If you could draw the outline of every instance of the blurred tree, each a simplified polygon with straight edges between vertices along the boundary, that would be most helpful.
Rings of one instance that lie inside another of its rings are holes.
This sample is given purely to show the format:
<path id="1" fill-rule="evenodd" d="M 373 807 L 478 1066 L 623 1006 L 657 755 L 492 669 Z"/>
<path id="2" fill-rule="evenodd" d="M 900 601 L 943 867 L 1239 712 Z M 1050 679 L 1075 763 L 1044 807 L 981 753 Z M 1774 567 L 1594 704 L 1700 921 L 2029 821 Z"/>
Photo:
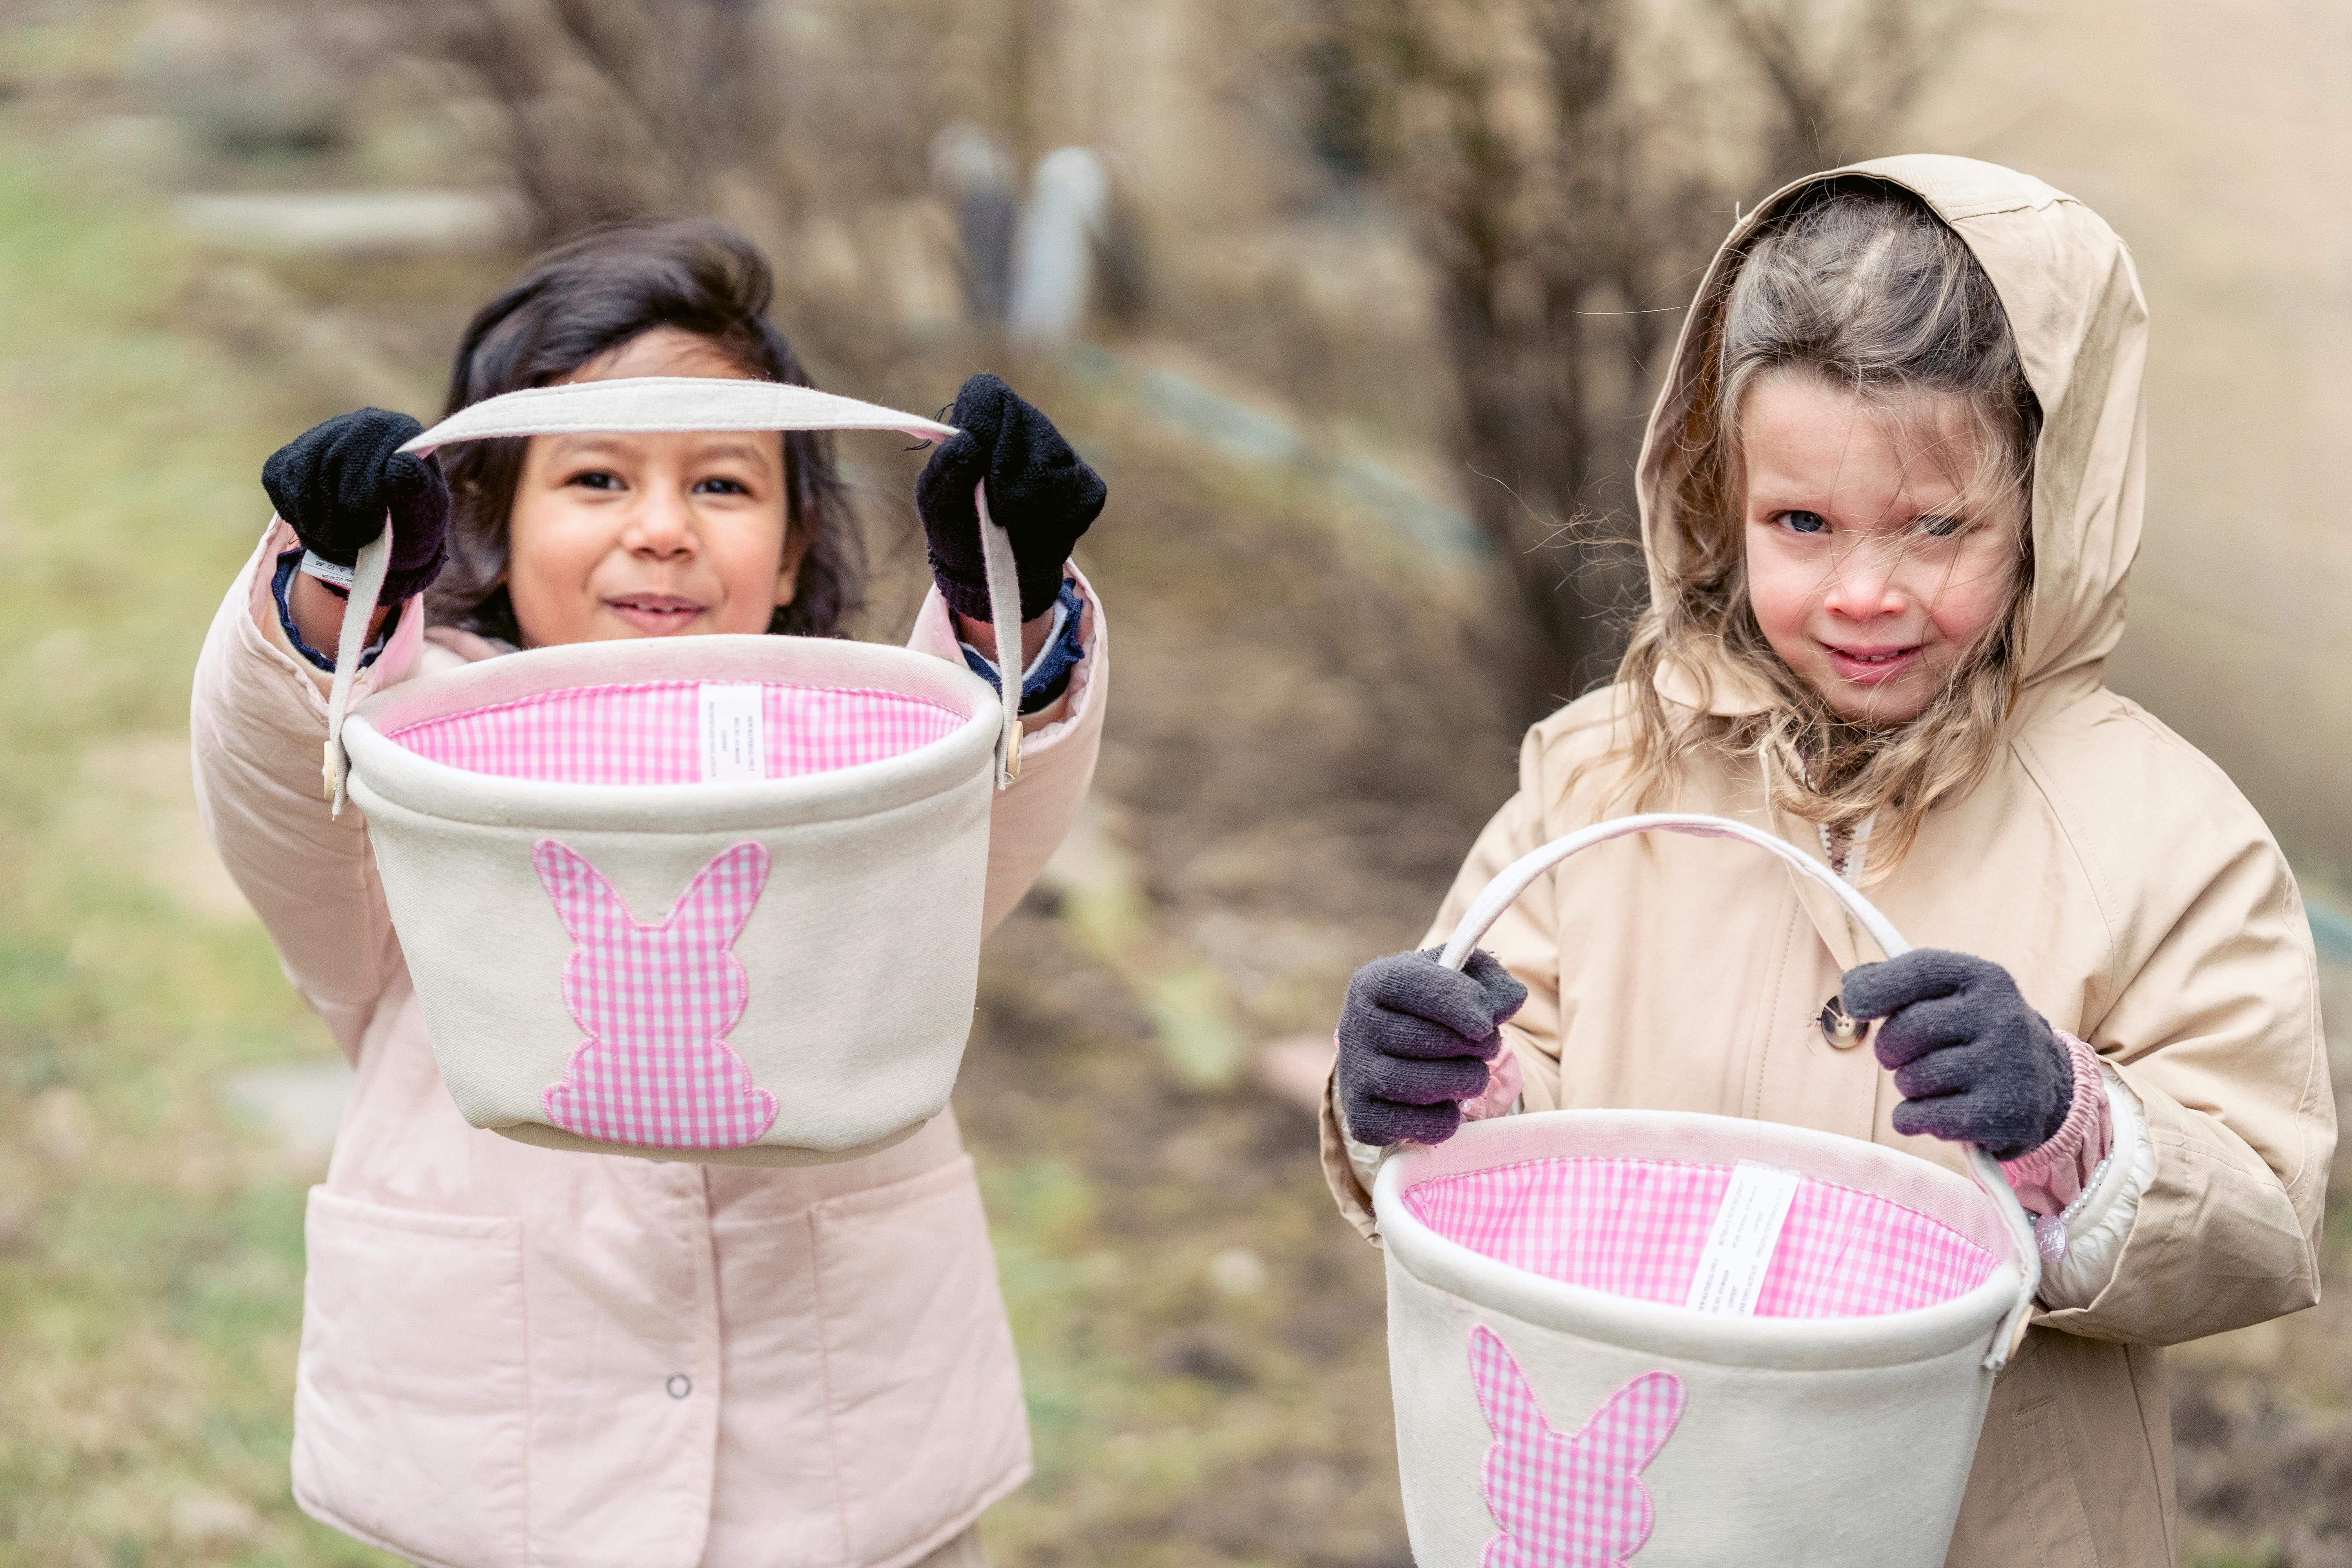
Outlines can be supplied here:
<path id="1" fill-rule="evenodd" d="M 1654 383 L 1694 283 L 1736 202 L 1834 158 L 1877 151 L 1977 0 L 1699 0 L 1705 41 L 1728 44 L 1728 57 L 1711 60 L 1660 44 L 1662 6 L 1628 0 L 1322 0 L 1308 69 L 1322 107 L 1316 141 L 1354 150 L 1412 218 L 1436 275 L 1458 400 L 1457 452 L 1476 477 L 1473 513 L 1507 566 L 1525 625 L 1520 707 L 1532 719 L 1608 677 L 1643 586 L 1633 540 L 1632 471 Z"/>
<path id="2" fill-rule="evenodd" d="M 715 179 L 762 148 L 770 138 L 765 39 L 758 25 L 761 0 L 385 0 L 404 24 L 413 47 L 474 80 L 500 112 L 507 158 L 530 216 L 533 240 L 543 243 L 614 218 L 707 209 Z"/>
<path id="3" fill-rule="evenodd" d="M 1981 7 L 1972 0 L 1707 0 L 1707 9 L 1719 18 L 1769 95 L 1761 130 L 1762 191 L 1772 189 L 1800 175 L 1880 152 L 1930 76 L 1978 18 Z"/>

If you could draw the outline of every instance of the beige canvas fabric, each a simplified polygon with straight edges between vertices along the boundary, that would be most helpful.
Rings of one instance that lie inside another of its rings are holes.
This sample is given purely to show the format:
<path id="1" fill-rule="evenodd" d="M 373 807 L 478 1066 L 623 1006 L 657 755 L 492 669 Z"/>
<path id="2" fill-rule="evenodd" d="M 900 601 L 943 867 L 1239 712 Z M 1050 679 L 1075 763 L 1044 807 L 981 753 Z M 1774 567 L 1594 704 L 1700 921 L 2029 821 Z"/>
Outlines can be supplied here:
<path id="1" fill-rule="evenodd" d="M 533 866 L 533 846 L 551 836 L 589 859 L 636 912 L 655 919 L 714 857 L 742 842 L 761 843 L 776 868 L 731 949 L 747 982 L 747 1003 L 725 1038 L 756 1083 L 776 1094 L 775 1123 L 742 1147 L 663 1151 L 657 1156 L 741 1164 L 805 1163 L 863 1153 L 931 1118 L 947 1104 L 972 1019 L 1000 712 L 996 693 L 967 668 L 914 651 L 839 640 L 746 637 L 575 644 L 403 682 L 371 699 L 346 727 L 352 797 L 371 822 L 371 844 L 445 1079 L 467 1121 L 549 1147 L 594 1149 L 587 1140 L 550 1125 L 541 1093 L 564 1079 L 582 1036 L 561 984 L 575 948 Z M 386 737 L 409 723 L 565 687 L 662 679 L 774 682 L 908 692 L 971 715 L 961 731 L 909 754 L 841 773 L 726 784 L 603 788 L 494 778 L 425 760 Z"/>
<path id="2" fill-rule="evenodd" d="M 269 564 L 296 541 L 281 523 L 269 529 L 215 616 L 196 671 L 192 712 L 199 801 L 215 844 L 276 942 L 288 974 L 357 1068 L 356 1089 L 307 1220 L 309 1267 L 295 1409 L 295 1496 L 314 1517 L 431 1568 L 902 1568 L 945 1546 L 1028 1473 L 1028 1444 L 1018 1375 L 972 1170 L 947 1113 L 885 1152 L 845 1163 L 774 1170 L 676 1163 L 538 1149 L 468 1127 L 441 1083 L 358 809 L 331 818 L 319 783 L 326 725 L 325 679 L 285 646 L 269 593 Z M 992 799 L 982 923 L 992 928 L 1021 898 L 1073 819 L 1095 769 L 1109 672 L 1107 626 L 1089 589 L 1082 661 L 1062 702 L 1028 721 L 1020 781 Z M 405 614 L 389 648 L 359 679 L 358 697 L 493 651 L 476 637 L 419 642 L 417 616 Z M 933 594 L 909 646 L 943 660 L 959 659 L 948 611 Z"/>
<path id="3" fill-rule="evenodd" d="M 2032 498 L 2035 570 L 2025 689 L 1994 771 L 1969 797 L 1932 816 L 1902 866 L 1870 889 L 1873 900 L 1912 942 L 1976 953 L 2004 964 L 2051 1023 L 2090 1042 L 2143 1105 L 2155 1169 L 2110 1280 L 2085 1307 L 2045 1313 L 1994 1390 L 1948 1561 L 1955 1568 L 2170 1563 L 2178 1558 L 2163 1346 L 2293 1311 L 2317 1299 L 2316 1237 L 2335 1129 L 2309 931 L 2293 877 L 2266 828 L 2220 769 L 2102 680 L 2124 622 L 2125 584 L 2141 531 L 2147 313 L 2126 247 L 2093 212 L 2029 176 L 1966 159 L 1915 155 L 1858 166 L 1917 192 L 1968 241 L 2000 293 L 2045 417 Z M 1775 864 L 1699 839 L 1602 845 L 1539 882 L 1493 930 L 1485 944 L 1531 988 L 1528 1005 L 1505 1031 L 1527 1070 L 1527 1107 L 1687 1110 L 1772 1120 L 1888 1143 L 1957 1166 L 1953 1147 L 1893 1132 L 1894 1086 L 1866 1049 L 1835 1049 L 1815 1021 L 1846 966 L 1876 954 L 1829 898 Z M 1622 810 L 1606 758 L 1623 701 L 1605 689 L 1532 729 L 1522 749 L 1519 789 L 1478 839 L 1432 930 L 1437 942 L 1492 874 L 1536 846 Z M 1692 321 L 1653 422 L 1641 473 L 1644 539 L 1654 567 L 1680 544 L 1658 487 L 1660 455 L 1691 384 L 1708 323 Z M 1703 767 L 1663 809 L 1715 812 L 1765 827 L 1818 857 L 1813 827 L 1774 813 L 1753 773 Z M 1370 1213 L 1327 1106 L 1324 1167 L 1343 1209 L 1370 1234 Z M 1716 711 L 1738 711 L 1736 683 L 1717 680 Z M 1718 272 L 1775 197 L 1733 231 Z M 1689 701 L 1697 686 L 1670 675 L 1667 696 Z"/>

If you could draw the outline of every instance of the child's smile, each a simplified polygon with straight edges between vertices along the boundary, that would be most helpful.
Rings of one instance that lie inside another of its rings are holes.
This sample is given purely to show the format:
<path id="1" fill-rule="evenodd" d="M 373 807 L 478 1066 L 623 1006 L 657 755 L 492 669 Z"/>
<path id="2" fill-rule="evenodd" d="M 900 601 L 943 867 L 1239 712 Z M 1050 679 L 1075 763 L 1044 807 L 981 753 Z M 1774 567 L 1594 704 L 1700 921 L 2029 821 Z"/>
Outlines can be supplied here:
<path id="1" fill-rule="evenodd" d="M 608 597 L 604 603 L 610 613 L 649 635 L 660 636 L 684 630 L 697 617 L 704 614 L 707 607 L 698 601 L 681 595 L 642 592 Z"/>
<path id="2" fill-rule="evenodd" d="M 2006 609 L 2016 574 L 2016 519 L 2010 506 L 1990 516 L 1968 490 L 1977 455 L 1952 410 L 1924 399 L 1890 410 L 1810 375 L 1778 374 L 1760 378 L 1747 395 L 1740 423 L 1747 468 L 1745 534 L 1749 599 L 1759 626 L 1775 652 L 1843 717 L 1863 723 L 1900 724 L 1918 715 Z"/>
<path id="3" fill-rule="evenodd" d="M 530 438 L 511 507 L 508 587 L 523 640 L 529 646 L 684 634 L 765 632 L 778 605 L 790 602 L 796 581 L 786 546 L 785 469 L 781 439 L 768 434 L 708 432 L 570 435 Z M 670 327 L 648 331 L 587 364 L 569 381 L 655 375 L 740 377 L 743 373 L 709 341 Z"/>

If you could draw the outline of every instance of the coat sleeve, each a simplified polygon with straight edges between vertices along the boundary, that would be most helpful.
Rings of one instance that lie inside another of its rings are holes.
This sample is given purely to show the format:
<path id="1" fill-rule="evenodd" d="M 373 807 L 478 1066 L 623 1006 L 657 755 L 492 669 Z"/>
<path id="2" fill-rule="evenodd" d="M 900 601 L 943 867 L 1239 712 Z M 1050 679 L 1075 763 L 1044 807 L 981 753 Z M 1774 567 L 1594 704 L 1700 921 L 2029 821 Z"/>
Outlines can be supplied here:
<path id="1" fill-rule="evenodd" d="M 995 796 L 991 823 L 983 931 L 993 931 L 1024 896 L 1071 827 L 1089 789 L 1098 757 L 1109 676 L 1107 619 L 1092 585 L 1074 568 L 1083 602 L 1080 638 L 1083 654 L 1063 695 L 1050 707 L 1025 719 L 1019 778 Z M 948 608 L 935 586 L 927 595 L 908 643 L 910 648 L 961 665 L 962 658 Z"/>
<path id="2" fill-rule="evenodd" d="M 1532 1111 L 1558 1109 L 1561 1033 L 1559 970 L 1559 939 L 1551 877 L 1538 879 L 1501 917 L 1479 942 L 1528 988 L 1528 1001 L 1501 1031 L 1508 1046 L 1518 1054 L 1524 1075 L 1522 1109 Z M 1520 788 L 1486 826 L 1474 844 L 1422 945 L 1443 946 L 1467 908 L 1495 875 L 1554 836 L 1548 828 L 1544 803 L 1550 798 L 1542 772 L 1543 742 L 1541 731 L 1531 731 L 1521 747 Z M 1352 1158 L 1330 1085 L 1327 1085 L 1320 1118 L 1321 1161 L 1328 1184 L 1343 1215 L 1369 1239 L 1376 1234 L 1360 1151 Z"/>
<path id="3" fill-rule="evenodd" d="M 2336 1128 L 2309 926 L 2289 868 L 2266 836 L 2256 835 L 2187 900 L 2139 918 L 2154 934 L 2088 1037 L 2140 1104 L 2154 1166 L 2107 1284 L 2084 1306 L 2050 1313 L 2048 1326 L 2093 1338 L 2170 1344 L 2264 1321 L 2314 1304 L 2319 1293 L 2319 1229 Z"/>
<path id="4" fill-rule="evenodd" d="M 321 764 L 326 738 L 326 677 L 295 656 L 279 629 L 268 578 L 277 554 L 293 543 L 291 531 L 274 521 L 214 617 L 197 664 L 190 705 L 194 773 L 199 812 L 216 851 L 274 942 L 289 983 L 326 1023 L 340 1049 L 353 1061 L 372 1018 L 403 968 L 360 812 L 350 806 L 335 820 L 321 792 Z M 397 678 L 415 658 L 421 617 L 405 614 L 390 647 L 355 683 L 353 701 Z"/>

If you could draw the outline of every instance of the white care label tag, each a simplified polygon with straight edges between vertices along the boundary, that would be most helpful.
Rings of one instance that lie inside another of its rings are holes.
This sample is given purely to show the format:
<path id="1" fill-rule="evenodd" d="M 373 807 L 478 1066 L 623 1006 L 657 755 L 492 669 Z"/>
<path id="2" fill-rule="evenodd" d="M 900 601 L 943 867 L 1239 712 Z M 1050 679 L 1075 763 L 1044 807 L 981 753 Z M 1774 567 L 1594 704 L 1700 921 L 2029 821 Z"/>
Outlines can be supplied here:
<path id="1" fill-rule="evenodd" d="M 1748 1161 L 1739 1161 L 1714 1219 L 1685 1302 L 1687 1307 L 1708 1313 L 1751 1316 L 1801 1179 L 1799 1173 Z"/>
<path id="2" fill-rule="evenodd" d="M 763 779 L 765 775 L 763 689 L 760 685 L 705 683 L 698 686 L 700 773 L 702 782 L 718 783 Z"/>

